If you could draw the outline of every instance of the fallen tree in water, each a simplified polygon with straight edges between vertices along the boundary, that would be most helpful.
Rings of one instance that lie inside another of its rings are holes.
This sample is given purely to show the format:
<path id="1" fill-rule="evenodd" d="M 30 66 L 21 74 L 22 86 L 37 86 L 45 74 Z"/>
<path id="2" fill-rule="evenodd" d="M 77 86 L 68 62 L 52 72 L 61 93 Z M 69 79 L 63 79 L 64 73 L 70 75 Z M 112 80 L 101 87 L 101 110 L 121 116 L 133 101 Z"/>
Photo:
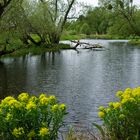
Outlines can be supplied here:
<path id="1" fill-rule="evenodd" d="M 71 47 L 75 49 L 80 45 L 81 46 L 82 44 L 82 48 L 85 49 L 91 49 L 98 48 L 102 48 L 104 47 L 98 44 L 93 44 L 85 42 L 81 42 L 78 40 L 79 41 L 71 40 L 72 43 L 76 43 L 77 44 L 73 47 Z"/>

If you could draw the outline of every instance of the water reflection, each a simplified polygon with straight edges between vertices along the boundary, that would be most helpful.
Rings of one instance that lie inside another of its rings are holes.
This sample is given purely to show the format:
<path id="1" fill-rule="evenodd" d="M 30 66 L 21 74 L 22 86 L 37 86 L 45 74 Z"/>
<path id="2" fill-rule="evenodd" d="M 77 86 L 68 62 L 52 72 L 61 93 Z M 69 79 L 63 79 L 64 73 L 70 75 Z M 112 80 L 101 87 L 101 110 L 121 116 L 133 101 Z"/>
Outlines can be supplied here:
<path id="1" fill-rule="evenodd" d="M 79 48 L 79 53 L 73 50 L 63 51 L 56 53 L 46 53 L 39 55 L 34 56 L 30 55 L 23 57 L 11 59 L 2 59 L 0 65 L 0 94 L 1 98 L 7 95 L 13 94 L 17 94 L 24 91 L 31 92 L 29 93 L 37 95 L 40 93 L 44 92 L 48 94 L 53 94 L 57 96 L 60 102 L 65 102 L 68 106 L 68 110 L 69 114 L 66 119 L 66 123 L 69 124 L 70 123 L 76 126 L 88 127 L 92 122 L 101 122 L 97 117 L 97 111 L 99 105 L 107 105 L 108 101 L 116 100 L 115 96 L 115 92 L 120 89 L 123 89 L 127 87 L 135 87 L 140 85 L 139 70 L 140 72 L 140 49 L 129 46 L 129 48 L 126 44 L 126 42 L 121 41 L 121 45 L 117 44 L 112 41 L 96 40 L 82 40 L 84 41 L 98 43 L 98 42 L 106 47 L 106 51 L 98 51 L 80 50 Z"/>
<path id="2" fill-rule="evenodd" d="M 0 87 L 0 92 L 2 96 L 3 99 L 3 95 L 7 95 L 8 94 L 7 91 L 7 86 L 8 88 L 7 83 L 7 71 L 6 67 L 4 63 L 0 61 L 0 76 L 1 74 L 0 83 L 1 86 Z"/>

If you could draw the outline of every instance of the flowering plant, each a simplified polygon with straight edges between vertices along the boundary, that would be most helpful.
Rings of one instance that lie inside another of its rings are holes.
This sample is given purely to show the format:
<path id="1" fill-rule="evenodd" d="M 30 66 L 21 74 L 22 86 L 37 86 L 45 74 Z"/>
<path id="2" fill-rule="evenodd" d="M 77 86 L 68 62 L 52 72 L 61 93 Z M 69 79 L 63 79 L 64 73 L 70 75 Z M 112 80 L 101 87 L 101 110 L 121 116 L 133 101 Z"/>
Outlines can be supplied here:
<path id="1" fill-rule="evenodd" d="M 138 87 L 133 89 L 129 88 L 125 89 L 125 91 L 118 91 L 116 95 L 119 99 L 119 101 L 117 102 L 110 102 L 106 108 L 102 106 L 99 107 L 100 113 L 99 111 L 98 116 L 103 120 L 103 124 L 106 130 L 106 131 L 110 137 L 110 139 L 114 139 L 125 140 L 125 139 L 130 140 L 136 140 L 140 139 L 140 87 Z"/>
<path id="2" fill-rule="evenodd" d="M 63 121 L 64 117 L 66 114 L 66 108 L 65 104 L 58 104 L 55 96 L 48 96 L 48 98 L 45 94 L 41 94 L 39 97 L 33 96 L 31 96 L 27 93 L 21 93 L 17 98 L 17 99 L 11 96 L 9 96 L 2 100 L 0 104 L 0 139 L 7 140 L 19 140 L 17 139 L 24 140 L 55 140 L 57 137 L 59 128 L 63 125 Z"/>

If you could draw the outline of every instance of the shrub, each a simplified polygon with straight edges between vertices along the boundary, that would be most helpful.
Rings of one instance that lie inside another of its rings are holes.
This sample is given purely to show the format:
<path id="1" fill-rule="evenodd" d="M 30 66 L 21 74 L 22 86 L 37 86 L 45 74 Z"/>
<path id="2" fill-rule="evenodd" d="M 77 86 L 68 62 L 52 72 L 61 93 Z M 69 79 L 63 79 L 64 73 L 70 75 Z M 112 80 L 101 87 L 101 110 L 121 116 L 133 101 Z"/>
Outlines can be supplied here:
<path id="1" fill-rule="evenodd" d="M 119 101 L 117 102 L 110 102 L 106 108 L 102 106 L 99 107 L 100 112 L 98 113 L 99 117 L 103 120 L 103 125 L 111 140 L 139 140 L 140 138 L 140 87 L 132 89 L 130 88 L 125 89 L 125 91 L 118 91 L 116 95 L 119 99 Z"/>
<path id="2" fill-rule="evenodd" d="M 0 104 L 0 139 L 7 140 L 19 140 L 17 139 L 24 140 L 54 140 L 57 138 L 59 129 L 63 124 L 63 119 L 66 113 L 66 108 L 65 104 L 58 104 L 55 96 L 48 96 L 48 98 L 45 94 L 41 94 L 39 97 L 33 96 L 31 96 L 27 93 L 21 93 L 17 98 L 17 99 L 11 96 L 9 96 L 2 100 Z"/>

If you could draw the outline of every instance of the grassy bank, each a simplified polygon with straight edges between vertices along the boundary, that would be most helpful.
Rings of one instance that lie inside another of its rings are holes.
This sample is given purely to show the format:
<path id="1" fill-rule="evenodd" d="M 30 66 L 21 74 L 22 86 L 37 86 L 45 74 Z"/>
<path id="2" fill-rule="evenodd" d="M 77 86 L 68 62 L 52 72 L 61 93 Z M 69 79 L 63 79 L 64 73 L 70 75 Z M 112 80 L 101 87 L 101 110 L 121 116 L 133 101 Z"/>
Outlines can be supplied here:
<path id="1" fill-rule="evenodd" d="M 31 53 L 33 55 L 42 54 L 40 53 L 47 52 L 55 52 L 65 49 L 70 49 L 70 46 L 67 44 L 58 44 L 57 46 L 51 47 L 50 48 L 42 46 L 36 46 L 24 47 L 16 48 L 16 50 L 12 53 L 1 56 L 4 57 L 17 57 L 25 55 Z M 10 49 L 15 49 L 13 47 Z M 9 51 L 10 46 L 8 49 Z"/>
<path id="2" fill-rule="evenodd" d="M 140 46 L 140 39 L 133 39 L 128 42 L 131 46 L 132 45 Z"/>
<path id="3" fill-rule="evenodd" d="M 97 35 L 93 34 L 89 35 L 84 34 L 70 35 L 65 34 L 67 35 L 62 35 L 61 41 L 62 40 L 73 40 L 88 39 L 99 39 L 114 40 L 119 40 L 124 39 L 129 40 L 128 44 L 138 46 L 140 46 L 140 36 L 131 36 L 125 37 L 127 36 L 112 35 L 105 34 L 101 35 Z"/>
<path id="4" fill-rule="evenodd" d="M 92 34 L 88 35 L 84 34 L 80 34 L 72 35 L 64 34 L 63 36 L 62 34 L 61 40 L 76 40 L 89 38 L 90 39 L 129 39 L 129 37 L 114 35 L 107 35 L 109 34 L 98 35 Z"/>
<path id="5" fill-rule="evenodd" d="M 61 40 L 78 40 L 87 38 L 87 35 L 83 34 L 69 35 L 71 34 L 63 34 L 61 38 Z"/>

